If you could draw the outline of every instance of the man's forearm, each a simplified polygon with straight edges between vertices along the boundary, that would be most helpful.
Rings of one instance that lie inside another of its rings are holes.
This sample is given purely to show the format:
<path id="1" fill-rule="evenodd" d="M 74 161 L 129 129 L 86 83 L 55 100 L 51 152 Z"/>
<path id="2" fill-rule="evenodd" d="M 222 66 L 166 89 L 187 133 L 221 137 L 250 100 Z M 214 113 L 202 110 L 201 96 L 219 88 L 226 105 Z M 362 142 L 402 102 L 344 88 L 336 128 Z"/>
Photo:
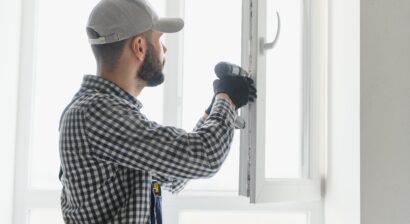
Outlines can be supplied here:
<path id="1" fill-rule="evenodd" d="M 216 94 L 215 98 L 218 99 L 226 99 L 236 110 L 236 106 L 235 105 L 229 96 L 230 95 L 228 95 L 224 93 L 220 93 Z"/>
<path id="2" fill-rule="evenodd" d="M 236 108 L 231 99 L 227 94 L 223 93 L 219 93 L 215 95 L 215 98 L 218 99 L 226 99 L 236 110 Z M 201 118 L 201 120 L 205 120 L 207 119 L 209 115 L 206 113 L 205 112 Z"/>

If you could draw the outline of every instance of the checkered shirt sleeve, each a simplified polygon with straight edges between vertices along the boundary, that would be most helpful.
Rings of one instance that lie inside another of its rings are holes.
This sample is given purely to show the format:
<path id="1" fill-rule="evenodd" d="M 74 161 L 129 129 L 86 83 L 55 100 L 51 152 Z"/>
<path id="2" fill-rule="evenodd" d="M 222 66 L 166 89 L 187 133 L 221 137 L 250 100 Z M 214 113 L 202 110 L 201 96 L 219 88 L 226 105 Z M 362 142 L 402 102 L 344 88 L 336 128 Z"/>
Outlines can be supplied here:
<path id="1" fill-rule="evenodd" d="M 147 119 L 144 115 L 127 104 L 108 96 L 101 96 L 95 98 L 85 114 L 85 132 L 92 149 L 91 153 L 96 159 L 110 163 L 114 163 L 132 169 L 142 170 L 171 178 L 182 179 L 192 179 L 210 177 L 217 172 L 225 159 L 229 149 L 233 133 L 233 121 L 235 114 L 228 102 L 222 99 L 216 100 L 214 110 L 203 125 L 194 132 L 187 132 L 182 129 L 168 126 L 163 126 Z"/>
<path id="2" fill-rule="evenodd" d="M 171 178 L 157 174 L 154 174 L 152 178 L 153 179 L 158 181 L 162 187 L 163 188 L 171 192 L 172 193 L 179 193 L 185 186 L 188 183 L 189 179 L 183 179 Z M 202 126 L 205 120 L 204 119 L 200 119 L 197 123 L 193 131 L 195 131 L 200 127 Z"/>

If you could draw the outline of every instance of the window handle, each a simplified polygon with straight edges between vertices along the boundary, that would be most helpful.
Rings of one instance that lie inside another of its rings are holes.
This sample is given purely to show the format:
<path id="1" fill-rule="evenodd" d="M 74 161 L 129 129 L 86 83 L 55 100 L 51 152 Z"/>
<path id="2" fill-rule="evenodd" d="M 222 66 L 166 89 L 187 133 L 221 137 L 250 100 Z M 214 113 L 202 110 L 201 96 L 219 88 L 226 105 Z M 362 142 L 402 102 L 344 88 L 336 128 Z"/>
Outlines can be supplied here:
<path id="1" fill-rule="evenodd" d="M 278 25 L 277 26 L 277 30 L 276 35 L 273 41 L 271 42 L 265 42 L 265 38 L 263 37 L 261 38 L 260 43 L 260 50 L 261 54 L 264 54 L 265 51 L 274 48 L 278 40 L 278 38 L 280 34 L 281 26 L 280 17 L 278 12 L 276 12 Z"/>

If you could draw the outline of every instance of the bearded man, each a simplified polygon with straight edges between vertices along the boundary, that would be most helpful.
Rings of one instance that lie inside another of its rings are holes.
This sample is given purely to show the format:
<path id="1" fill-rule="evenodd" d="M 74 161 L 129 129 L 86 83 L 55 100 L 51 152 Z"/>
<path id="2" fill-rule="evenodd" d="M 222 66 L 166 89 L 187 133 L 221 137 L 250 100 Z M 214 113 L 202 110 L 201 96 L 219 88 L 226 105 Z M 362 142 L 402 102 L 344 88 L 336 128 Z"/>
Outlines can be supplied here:
<path id="1" fill-rule="evenodd" d="M 190 179 L 210 177 L 217 172 L 228 154 L 233 135 L 236 109 L 247 104 L 252 88 L 249 78 L 241 77 L 214 80 L 214 97 L 210 106 L 191 132 L 168 126 L 164 126 L 148 119 L 140 110 L 143 105 L 137 98 L 144 87 L 160 85 L 164 80 L 163 70 L 167 49 L 159 38 L 165 33 L 177 32 L 183 28 L 183 20 L 178 18 L 160 18 L 146 0 L 102 0 L 94 8 L 90 15 L 87 26 L 87 33 L 97 64 L 96 75 L 85 75 L 80 89 L 61 115 L 59 148 L 61 161 L 60 180 L 62 184 L 61 207 L 65 223 L 87 224 L 120 223 L 162 223 L 161 204 L 161 187 L 174 193 L 179 192 Z"/>

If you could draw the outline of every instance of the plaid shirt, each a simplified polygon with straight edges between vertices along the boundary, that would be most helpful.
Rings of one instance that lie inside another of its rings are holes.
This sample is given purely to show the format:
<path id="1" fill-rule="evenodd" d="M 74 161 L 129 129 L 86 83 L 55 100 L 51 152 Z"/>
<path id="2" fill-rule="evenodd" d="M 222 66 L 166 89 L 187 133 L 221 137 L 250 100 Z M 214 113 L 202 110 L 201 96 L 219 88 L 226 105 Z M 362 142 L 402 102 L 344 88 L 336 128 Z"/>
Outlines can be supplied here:
<path id="1" fill-rule="evenodd" d="M 179 192 L 185 185 L 189 179 L 203 178 L 210 177 L 216 173 L 227 156 L 233 136 L 235 112 L 232 106 L 224 99 L 217 99 L 209 116 L 206 120 L 199 120 L 193 132 L 189 132 L 173 127 L 161 125 L 149 120 L 140 112 L 141 104 L 138 100 L 114 84 L 98 76 L 85 75 L 81 88 L 61 117 L 59 146 L 62 172 L 61 181 L 62 185 L 61 204 L 65 223 L 87 224 L 98 223 L 150 223 L 150 204 L 151 182 L 154 179 L 161 183 L 162 187 L 174 193 Z"/>

